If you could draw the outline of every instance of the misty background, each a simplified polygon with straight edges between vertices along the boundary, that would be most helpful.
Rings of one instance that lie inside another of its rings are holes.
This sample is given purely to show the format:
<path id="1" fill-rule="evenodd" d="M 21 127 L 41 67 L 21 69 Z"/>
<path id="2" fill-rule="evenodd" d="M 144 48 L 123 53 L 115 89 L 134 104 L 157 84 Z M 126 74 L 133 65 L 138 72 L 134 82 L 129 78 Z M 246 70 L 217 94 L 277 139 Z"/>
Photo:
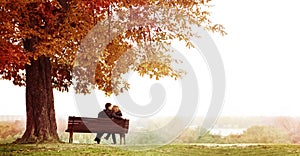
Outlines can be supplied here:
<path id="1" fill-rule="evenodd" d="M 259 135 L 263 136 L 262 131 L 267 131 L 269 136 L 263 137 L 272 139 L 272 135 L 277 136 L 272 141 L 296 143 L 300 140 L 298 134 L 299 130 L 300 98 L 300 74 L 299 70 L 300 64 L 300 46 L 298 42 L 300 34 L 300 24 L 297 19 L 300 12 L 298 8 L 300 2 L 295 0 L 280 1 L 276 0 L 266 0 L 262 1 L 256 0 L 241 1 L 235 0 L 213 0 L 215 5 L 212 9 L 212 15 L 214 22 L 224 25 L 228 35 L 223 37 L 217 34 L 210 34 L 217 46 L 222 57 L 226 74 L 226 95 L 222 111 L 219 119 L 214 127 L 202 142 L 220 142 L 224 141 L 246 142 L 253 138 L 258 138 L 252 142 L 259 142 Z M 6 127 L 11 123 L 20 129 L 11 128 L 10 135 L 3 135 L 12 138 L 17 137 L 24 126 L 25 112 L 25 88 L 16 87 L 11 82 L 0 80 L 0 87 L 0 119 Z M 204 59 L 198 54 L 181 46 L 181 51 L 193 65 L 197 75 L 200 92 L 197 116 L 187 129 L 181 136 L 185 138 L 180 141 L 188 140 L 191 142 L 198 139 L 197 135 L 210 103 L 211 93 L 211 81 L 209 71 Z M 167 99 L 163 109 L 153 117 L 154 125 L 163 125 L 174 117 L 180 105 L 180 85 L 177 81 L 165 78 L 159 81 L 165 88 L 167 92 Z M 67 116 L 80 115 L 80 111 L 77 110 L 72 90 L 68 93 L 54 92 L 55 108 L 59 126 L 60 135 L 64 140 L 68 134 L 63 132 L 66 125 Z M 149 87 L 156 82 L 147 78 L 143 78 L 133 75 L 130 80 L 131 88 L 129 92 L 133 99 L 142 105 L 147 103 L 151 98 L 149 94 Z M 117 104 L 114 97 L 105 97 L 103 93 L 97 91 L 98 106 L 103 106 L 107 101 Z M 131 119 L 133 126 L 136 117 L 125 113 L 124 117 Z M 93 110 L 94 118 L 100 110 Z M 84 140 L 90 140 L 89 136 L 82 136 Z M 137 125 L 132 128 L 142 128 Z M 190 137 L 186 134 L 195 134 Z M 270 141 L 265 138 L 264 142 Z"/>

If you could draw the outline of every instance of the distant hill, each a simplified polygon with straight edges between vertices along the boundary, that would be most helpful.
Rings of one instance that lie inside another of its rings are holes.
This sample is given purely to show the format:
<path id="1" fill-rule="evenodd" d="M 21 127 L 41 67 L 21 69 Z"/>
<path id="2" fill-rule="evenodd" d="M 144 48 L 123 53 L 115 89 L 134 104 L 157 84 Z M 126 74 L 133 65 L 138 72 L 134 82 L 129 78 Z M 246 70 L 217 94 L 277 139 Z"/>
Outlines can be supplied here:
<path id="1" fill-rule="evenodd" d="M 214 127 L 215 128 L 229 128 L 246 129 L 252 126 L 260 126 L 258 125 L 265 126 L 272 126 L 277 125 L 280 119 L 284 118 L 288 119 L 292 119 L 295 121 L 299 121 L 300 123 L 300 117 L 283 117 L 279 116 L 269 117 L 258 116 L 250 117 L 241 117 L 237 116 L 233 117 L 228 116 L 226 117 L 220 117 L 217 121 Z M 204 117 L 196 117 L 191 126 L 194 127 L 202 123 L 204 119 Z"/>
<path id="2" fill-rule="evenodd" d="M 20 121 L 24 120 L 24 122 L 26 118 L 24 117 L 26 116 L 16 115 L 0 115 L 0 121 L 11 121 L 22 120 Z"/>

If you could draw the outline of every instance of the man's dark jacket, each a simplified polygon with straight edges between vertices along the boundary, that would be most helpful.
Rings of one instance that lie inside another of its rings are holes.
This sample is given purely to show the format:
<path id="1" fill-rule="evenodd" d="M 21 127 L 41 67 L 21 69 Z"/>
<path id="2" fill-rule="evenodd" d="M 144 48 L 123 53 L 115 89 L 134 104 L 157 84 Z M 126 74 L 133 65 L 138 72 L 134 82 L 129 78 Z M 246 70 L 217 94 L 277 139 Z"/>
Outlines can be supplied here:
<path id="1" fill-rule="evenodd" d="M 98 117 L 99 118 L 111 118 L 112 116 L 112 112 L 113 111 L 104 109 L 103 111 L 99 112 Z"/>

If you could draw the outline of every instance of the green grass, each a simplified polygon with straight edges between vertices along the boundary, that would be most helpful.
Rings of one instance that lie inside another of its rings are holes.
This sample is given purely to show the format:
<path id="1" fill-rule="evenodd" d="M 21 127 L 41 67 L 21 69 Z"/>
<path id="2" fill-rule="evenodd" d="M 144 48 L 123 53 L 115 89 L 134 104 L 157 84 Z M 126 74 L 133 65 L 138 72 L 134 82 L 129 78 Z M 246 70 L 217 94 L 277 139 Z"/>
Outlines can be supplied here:
<path id="1" fill-rule="evenodd" d="M 111 146 L 107 145 L 87 144 L 38 144 L 40 145 L 32 144 L 17 145 L 13 144 L 0 145 L 0 155 L 78 155 L 82 156 L 89 155 L 103 155 L 107 156 L 114 155 L 134 155 L 138 156 L 167 155 L 187 155 L 220 156 L 238 156 L 236 155 L 255 156 L 295 156 L 300 155 L 300 145 L 256 145 L 241 147 L 243 146 L 216 146 L 190 145 L 185 144 L 173 145 L 168 145 L 143 151 L 126 150 L 127 146 Z"/>

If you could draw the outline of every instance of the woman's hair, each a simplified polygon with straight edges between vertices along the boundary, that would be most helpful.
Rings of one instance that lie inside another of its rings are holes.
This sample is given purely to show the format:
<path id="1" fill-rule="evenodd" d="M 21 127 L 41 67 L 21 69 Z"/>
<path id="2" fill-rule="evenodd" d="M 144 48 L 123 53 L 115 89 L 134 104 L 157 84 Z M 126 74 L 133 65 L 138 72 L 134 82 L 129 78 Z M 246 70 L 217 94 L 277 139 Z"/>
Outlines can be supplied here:
<path id="1" fill-rule="evenodd" d="M 119 107 L 115 105 L 112 107 L 112 111 L 114 112 L 118 112 L 119 111 Z"/>

